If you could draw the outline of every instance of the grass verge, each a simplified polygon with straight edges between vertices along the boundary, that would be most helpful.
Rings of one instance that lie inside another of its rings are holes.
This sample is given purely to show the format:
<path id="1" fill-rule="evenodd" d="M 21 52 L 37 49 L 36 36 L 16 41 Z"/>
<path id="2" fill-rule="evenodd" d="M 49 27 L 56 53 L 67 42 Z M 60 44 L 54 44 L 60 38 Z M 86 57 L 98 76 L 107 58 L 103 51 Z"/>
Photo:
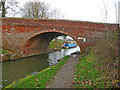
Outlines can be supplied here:
<path id="1" fill-rule="evenodd" d="M 14 82 L 10 85 L 9 85 L 6 87 L 4 88 L 46 88 L 47 83 L 51 80 L 51 77 L 52 79 L 55 74 L 56 76 L 56 74 L 62 67 L 67 61 L 69 57 L 70 56 L 65 56 L 63 61 L 62 59 L 57 65 L 52 65 L 52 66 L 45 69 L 38 73 L 39 74 L 33 75 L 28 75 L 27 78 L 20 79 L 20 81 L 16 81 Z"/>
<path id="2" fill-rule="evenodd" d="M 76 88 L 120 88 L 120 83 L 119 70 L 119 63 L 118 42 L 119 36 L 118 38 L 118 33 L 110 33 L 109 38 L 104 37 L 100 39 L 99 40 L 91 50 L 85 56 L 84 54 L 80 60 L 79 58 L 79 63 L 76 65 L 74 75 L 73 87 Z"/>
<path id="3" fill-rule="evenodd" d="M 106 78 L 106 73 L 105 75 L 104 70 L 100 70 L 99 72 L 98 67 L 96 64 L 97 63 L 94 58 L 94 56 L 93 56 L 89 54 L 90 55 L 85 56 L 82 60 L 80 58 L 78 65 L 77 63 L 74 77 L 74 88 L 112 88 L 113 84 L 113 83 Z M 100 62 L 99 65 L 102 65 Z"/>
<path id="4" fill-rule="evenodd" d="M 97 65 L 98 63 L 95 59 L 93 55 L 90 54 L 81 59 L 79 59 L 79 62 L 76 66 L 74 77 L 73 86 L 75 88 L 113 88 L 118 87 L 117 84 L 117 82 L 120 82 L 117 80 L 111 80 L 111 79 L 109 76 L 108 78 L 104 70 L 100 70 L 99 67 L 100 66 L 102 66 L 102 62 Z"/>

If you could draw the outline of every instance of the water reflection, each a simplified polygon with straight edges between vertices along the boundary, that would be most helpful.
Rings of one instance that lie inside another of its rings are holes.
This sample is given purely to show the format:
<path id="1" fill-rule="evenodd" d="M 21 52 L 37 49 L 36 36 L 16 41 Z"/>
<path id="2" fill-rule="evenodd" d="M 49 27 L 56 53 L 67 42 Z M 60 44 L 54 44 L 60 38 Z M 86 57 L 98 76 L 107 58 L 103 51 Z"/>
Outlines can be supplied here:
<path id="1" fill-rule="evenodd" d="M 49 54 L 41 54 L 43 55 L 39 55 L 31 57 L 18 60 L 13 61 L 3 62 L 2 67 L 2 77 L 3 75 L 2 79 L 2 83 L 4 87 L 5 86 L 13 82 L 14 81 L 19 79 L 20 78 L 24 77 L 28 74 L 33 73 L 31 72 L 36 72 L 40 71 L 45 68 L 49 66 L 49 62 L 47 61 L 48 55 Z"/>
<path id="2" fill-rule="evenodd" d="M 49 52 L 48 62 L 49 60 L 49 65 L 52 65 L 58 63 L 58 60 L 62 58 L 67 55 L 71 55 L 70 54 L 75 52 L 78 51 L 79 53 L 80 49 L 78 45 L 77 47 L 69 49 L 61 49 L 61 51 L 57 51 L 50 53 Z"/>
<path id="3" fill-rule="evenodd" d="M 58 60 L 64 57 L 65 56 L 77 51 L 81 51 L 79 49 L 79 47 L 75 47 L 77 48 L 67 49 L 63 49 L 60 51 L 56 51 L 51 53 L 38 55 L 27 58 L 20 59 L 20 60 L 11 61 L 3 62 L 2 65 L 2 86 L 5 86 L 10 84 L 14 81 L 19 79 L 20 78 L 24 77 L 28 74 L 32 74 L 30 73 L 35 74 L 33 73 L 38 72 L 44 69 L 45 68 L 49 67 L 51 65 L 58 63 Z"/>

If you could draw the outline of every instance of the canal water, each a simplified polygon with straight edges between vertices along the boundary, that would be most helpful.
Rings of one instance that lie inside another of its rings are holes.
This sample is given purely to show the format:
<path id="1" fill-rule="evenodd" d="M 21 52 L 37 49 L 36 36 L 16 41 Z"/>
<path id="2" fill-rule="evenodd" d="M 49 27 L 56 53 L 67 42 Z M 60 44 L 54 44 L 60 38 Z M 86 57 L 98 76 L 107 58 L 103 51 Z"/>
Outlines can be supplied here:
<path id="1" fill-rule="evenodd" d="M 35 74 L 35 73 L 40 71 L 54 64 L 56 64 L 60 61 L 58 60 L 64 57 L 64 56 L 69 55 L 77 51 L 79 52 L 80 50 L 78 45 L 77 47 L 69 49 L 62 49 L 59 51 L 55 51 L 50 53 L 42 54 L 34 56 L 33 56 L 26 58 L 21 59 L 12 61 L 2 62 L 2 87 L 6 87 L 5 86 L 10 84 L 14 81 L 21 79 L 19 78 L 24 78 L 26 75 L 31 74 Z"/>

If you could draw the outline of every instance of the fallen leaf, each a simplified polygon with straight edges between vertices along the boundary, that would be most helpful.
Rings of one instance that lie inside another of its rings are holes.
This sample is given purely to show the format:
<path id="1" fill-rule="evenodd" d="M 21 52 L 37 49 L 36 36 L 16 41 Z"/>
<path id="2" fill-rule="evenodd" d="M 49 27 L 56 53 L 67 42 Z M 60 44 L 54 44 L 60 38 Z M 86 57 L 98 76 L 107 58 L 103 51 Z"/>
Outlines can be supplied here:
<path id="1" fill-rule="evenodd" d="M 89 85 L 92 85 L 92 83 L 89 83 Z"/>
<path id="2" fill-rule="evenodd" d="M 74 79 L 73 82 L 74 83 L 75 83 Z"/>
<path id="3" fill-rule="evenodd" d="M 116 84 L 114 83 L 116 82 L 112 81 L 113 84 Z"/>
<path id="4" fill-rule="evenodd" d="M 84 85 L 84 82 L 81 83 Z"/>
<path id="5" fill-rule="evenodd" d="M 84 78 L 86 76 L 81 77 Z"/>
<path id="6" fill-rule="evenodd" d="M 67 84 L 67 82 L 64 83 Z"/>
<path id="7" fill-rule="evenodd" d="M 89 84 L 91 81 L 92 80 L 89 80 Z"/>
<path id="8" fill-rule="evenodd" d="M 35 81 L 40 81 L 37 79 L 35 79 Z"/>
<path id="9" fill-rule="evenodd" d="M 45 87 L 48 88 L 49 88 L 49 86 Z"/>
<path id="10" fill-rule="evenodd" d="M 96 85 L 93 85 L 93 87 L 96 87 Z"/>
<path id="11" fill-rule="evenodd" d="M 75 82 L 78 83 L 78 81 Z"/>
<path id="12" fill-rule="evenodd" d="M 37 83 L 39 82 L 34 82 Z"/>
<path id="13" fill-rule="evenodd" d="M 75 77 L 74 79 L 76 79 Z"/>

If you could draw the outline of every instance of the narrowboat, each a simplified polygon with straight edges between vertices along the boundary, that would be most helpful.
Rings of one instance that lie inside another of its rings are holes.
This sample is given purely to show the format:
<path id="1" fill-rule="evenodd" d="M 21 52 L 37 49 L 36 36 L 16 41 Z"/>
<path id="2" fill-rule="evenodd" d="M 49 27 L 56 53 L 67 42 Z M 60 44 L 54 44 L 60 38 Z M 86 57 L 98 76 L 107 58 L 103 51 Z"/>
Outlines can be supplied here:
<path id="1" fill-rule="evenodd" d="M 77 46 L 75 42 L 73 43 L 65 43 L 64 48 L 67 49 L 72 48 Z"/>

